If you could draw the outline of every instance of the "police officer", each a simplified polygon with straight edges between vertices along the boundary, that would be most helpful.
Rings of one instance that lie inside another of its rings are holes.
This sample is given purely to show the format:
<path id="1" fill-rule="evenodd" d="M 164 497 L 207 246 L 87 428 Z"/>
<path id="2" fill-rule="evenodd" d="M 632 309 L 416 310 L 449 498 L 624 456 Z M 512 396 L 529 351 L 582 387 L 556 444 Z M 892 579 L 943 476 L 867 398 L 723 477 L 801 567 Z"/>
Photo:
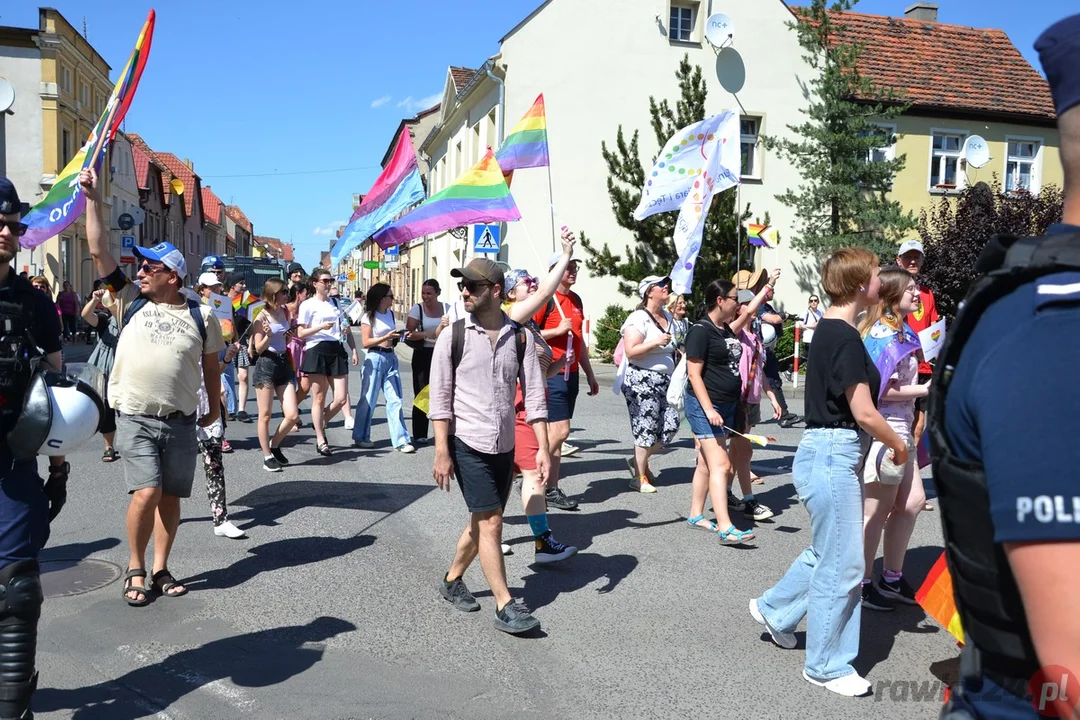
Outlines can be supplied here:
<path id="1" fill-rule="evenodd" d="M 0 720 L 33 717 L 28 706 L 38 678 L 34 668 L 38 620 L 43 599 L 37 558 L 49 535 L 49 523 L 58 514 L 66 499 L 66 484 L 70 467 L 63 457 L 50 457 L 48 482 L 42 483 L 35 460 L 16 462 L 6 440 L 21 411 L 36 360 L 43 359 L 56 370 L 61 369 L 61 327 L 54 302 L 14 271 L 10 264 L 18 250 L 19 239 L 28 229 L 21 221 L 23 207 L 11 181 L 0 176 Z"/>
<path id="2" fill-rule="evenodd" d="M 1080 353 L 1080 15 L 1074 15 L 1051 27 L 1035 42 L 1057 110 L 1065 198 L 1062 222 L 1049 228 L 1045 237 L 1026 239 L 992 237 L 976 266 L 982 277 L 973 286 L 948 334 L 933 380 L 929 427 L 948 561 L 966 641 L 961 658 L 961 680 L 943 718 L 1080 718 L 1080 611 L 1080 473 L 1075 410 L 1080 404 L 1080 388 L 1069 381 Z"/>

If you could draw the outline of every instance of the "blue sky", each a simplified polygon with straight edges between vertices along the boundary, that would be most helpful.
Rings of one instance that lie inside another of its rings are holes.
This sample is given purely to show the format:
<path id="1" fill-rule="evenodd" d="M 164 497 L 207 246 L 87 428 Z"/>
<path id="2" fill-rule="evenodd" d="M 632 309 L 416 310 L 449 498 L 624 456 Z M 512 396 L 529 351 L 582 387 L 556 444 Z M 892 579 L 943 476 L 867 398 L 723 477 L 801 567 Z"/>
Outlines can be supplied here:
<path id="1" fill-rule="evenodd" d="M 380 160 L 400 119 L 438 101 L 449 64 L 476 67 L 498 50 L 498 39 L 536 7 L 540 0 L 412 0 L 404 12 L 402 4 L 375 0 L 311 0 L 295 3 L 270 3 L 251 0 L 190 0 L 158 3 L 156 29 L 149 63 L 126 121 L 127 130 L 140 133 L 153 148 L 193 160 L 196 171 L 224 201 L 239 204 L 255 225 L 256 233 L 293 242 L 300 262 L 310 269 L 340 223 L 350 217 L 352 192 L 365 192 L 378 174 Z M 1004 29 L 1026 57 L 1038 67 L 1031 45 L 1044 28 L 1069 12 L 1066 0 L 1039 0 L 1020 7 L 1005 0 L 940 0 L 940 21 Z M 78 29 L 85 20 L 90 41 L 117 73 L 126 60 L 151 4 L 143 0 L 52 0 L 53 5 Z M 37 27 L 37 5 L 18 0 L 0 9 L 0 25 Z M 887 15 L 901 15 L 909 0 L 862 0 L 856 11 Z"/>

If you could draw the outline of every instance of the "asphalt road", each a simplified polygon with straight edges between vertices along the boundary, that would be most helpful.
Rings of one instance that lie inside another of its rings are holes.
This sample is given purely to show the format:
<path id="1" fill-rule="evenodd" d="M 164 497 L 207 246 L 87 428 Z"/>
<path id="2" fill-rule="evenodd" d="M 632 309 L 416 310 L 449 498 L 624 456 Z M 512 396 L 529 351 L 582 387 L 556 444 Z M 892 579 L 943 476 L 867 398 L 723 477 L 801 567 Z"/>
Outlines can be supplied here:
<path id="1" fill-rule="evenodd" d="M 550 522 L 558 539 L 579 546 L 580 554 L 558 567 L 533 568 L 531 538 L 516 494 L 509 504 L 505 538 L 516 550 L 506 561 L 512 593 L 524 599 L 544 625 L 536 636 L 517 639 L 492 628 L 494 604 L 477 565 L 465 577 L 484 609 L 463 615 L 441 599 L 437 589 L 467 515 L 458 492 L 440 493 L 431 479 L 431 448 L 406 457 L 390 449 L 382 408 L 377 413 L 374 451 L 347 449 L 349 434 L 337 419 L 328 435 L 340 450 L 329 460 L 316 455 L 310 428 L 291 437 L 284 450 L 293 462 L 281 475 L 264 472 L 252 425 L 231 424 L 228 433 L 237 451 L 225 458 L 230 515 L 251 537 L 237 542 L 213 536 L 200 469 L 169 565 L 192 591 L 183 598 L 160 598 L 142 609 L 123 603 L 119 581 L 83 594 L 54 595 L 79 590 L 60 573 L 44 575 L 52 591 L 43 608 L 38 657 L 41 678 L 33 706 L 39 718 L 424 718 L 680 718 L 719 713 L 758 718 L 936 718 L 943 677 L 955 672 L 956 642 L 916 607 L 885 614 L 864 612 L 859 670 L 879 688 L 874 698 L 844 699 L 802 681 L 804 631 L 797 650 L 775 648 L 748 616 L 746 603 L 776 581 L 809 540 L 808 517 L 791 488 L 790 465 L 801 430 L 762 426 L 778 442 L 755 455 L 757 472 L 769 475 L 759 498 L 780 513 L 775 521 L 759 523 L 755 547 L 729 547 L 685 524 L 694 451 L 685 423 L 678 444 L 656 460 L 658 495 L 630 493 L 626 465 L 631 438 L 624 400 L 611 393 L 609 368 L 598 397 L 581 397 L 571 439 L 583 452 L 565 463 L 564 489 L 583 503 L 577 513 L 553 511 Z M 127 502 L 120 465 L 101 463 L 99 442 L 74 456 L 68 505 L 55 523 L 44 560 L 92 558 L 126 567 L 124 518 Z M 936 513 L 921 514 L 905 570 L 916 586 L 940 552 L 941 534 Z M 358 372 L 351 376 L 353 398 L 359 395 Z"/>

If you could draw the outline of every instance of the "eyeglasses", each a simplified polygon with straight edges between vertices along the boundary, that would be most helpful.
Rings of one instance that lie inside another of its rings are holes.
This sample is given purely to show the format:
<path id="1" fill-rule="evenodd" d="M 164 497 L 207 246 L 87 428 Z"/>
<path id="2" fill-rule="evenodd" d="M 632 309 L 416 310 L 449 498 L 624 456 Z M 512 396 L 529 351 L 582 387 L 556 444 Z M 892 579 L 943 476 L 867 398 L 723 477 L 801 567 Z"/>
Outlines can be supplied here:
<path id="1" fill-rule="evenodd" d="M 575 263 L 572 263 L 567 266 L 565 273 L 577 274 L 579 270 L 579 266 Z"/>
<path id="2" fill-rule="evenodd" d="M 324 277 L 313 281 L 313 283 L 320 283 L 333 284 L 334 280 L 330 277 Z"/>
<path id="3" fill-rule="evenodd" d="M 738 296 L 737 295 L 733 296 L 727 295 L 724 299 L 735 301 L 737 302 L 738 298 Z"/>
<path id="4" fill-rule="evenodd" d="M 0 221 L 0 228 L 5 227 L 16 237 L 22 237 L 28 230 L 28 225 L 19 221 Z"/>
<path id="5" fill-rule="evenodd" d="M 814 298 L 812 299 L 810 299 L 809 302 L 811 304 L 816 304 L 820 301 L 818 299 Z"/>
<path id="6" fill-rule="evenodd" d="M 163 264 L 159 266 L 153 266 L 144 260 L 138 267 L 139 271 L 149 274 L 154 274 L 171 271 L 170 269 Z"/>
<path id="7" fill-rule="evenodd" d="M 489 282 L 470 280 L 460 280 L 458 284 L 459 291 L 467 291 L 471 294 L 477 294 L 481 288 L 493 286 L 493 283 Z"/>

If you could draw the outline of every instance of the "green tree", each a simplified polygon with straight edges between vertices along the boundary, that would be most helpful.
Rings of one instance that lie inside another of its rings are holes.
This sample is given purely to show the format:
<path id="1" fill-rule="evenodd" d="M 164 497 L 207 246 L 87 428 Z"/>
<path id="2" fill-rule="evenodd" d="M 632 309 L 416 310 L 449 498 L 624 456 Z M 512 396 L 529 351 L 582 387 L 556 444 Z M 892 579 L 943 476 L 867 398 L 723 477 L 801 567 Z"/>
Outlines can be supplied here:
<path id="1" fill-rule="evenodd" d="M 583 232 L 579 233 L 581 245 L 590 254 L 585 263 L 588 270 L 599 276 L 619 277 L 619 291 L 628 296 L 636 296 L 638 281 L 647 275 L 668 273 L 679 258 L 672 239 L 678 212 L 661 213 L 639 221 L 632 216 L 640 201 L 646 174 L 655 162 L 656 156 L 646 165 L 642 163 L 639 146 L 639 131 L 635 129 L 629 143 L 620 124 L 613 148 L 603 141 L 600 148 L 609 171 L 607 187 L 617 224 L 634 234 L 625 254 L 612 253 L 606 241 L 600 249 Z M 736 270 L 737 243 L 743 242 L 742 267 L 752 267 L 741 221 L 750 215 L 748 209 L 742 219 L 736 216 L 736 191 L 732 189 L 715 196 L 706 219 L 699 258 L 696 264 L 694 285 L 688 301 L 694 308 L 702 298 L 704 287 L 716 277 L 730 277 Z M 682 60 L 675 74 L 680 92 L 673 108 L 666 98 L 658 102 L 652 95 L 649 99 L 651 123 L 659 151 L 678 130 L 705 119 L 707 91 L 701 67 L 691 65 L 687 54 Z"/>
<path id="2" fill-rule="evenodd" d="M 845 39 L 842 12 L 851 9 L 858 0 L 811 0 L 808 7 L 794 8 L 796 19 L 787 25 L 797 33 L 804 59 L 814 74 L 804 85 L 806 121 L 788 127 L 793 136 L 763 136 L 763 145 L 799 170 L 804 184 L 776 196 L 777 200 L 794 210 L 798 224 L 791 238 L 793 248 L 819 258 L 842 246 L 860 246 L 876 251 L 884 258 L 894 257 L 897 244 L 917 226 L 916 218 L 887 197 L 896 175 L 904 169 L 906 158 L 902 155 L 891 160 L 873 157 L 876 150 L 896 142 L 894 134 L 878 125 L 904 113 L 910 106 L 900 93 L 881 86 L 859 73 L 858 63 L 864 45 Z"/>

